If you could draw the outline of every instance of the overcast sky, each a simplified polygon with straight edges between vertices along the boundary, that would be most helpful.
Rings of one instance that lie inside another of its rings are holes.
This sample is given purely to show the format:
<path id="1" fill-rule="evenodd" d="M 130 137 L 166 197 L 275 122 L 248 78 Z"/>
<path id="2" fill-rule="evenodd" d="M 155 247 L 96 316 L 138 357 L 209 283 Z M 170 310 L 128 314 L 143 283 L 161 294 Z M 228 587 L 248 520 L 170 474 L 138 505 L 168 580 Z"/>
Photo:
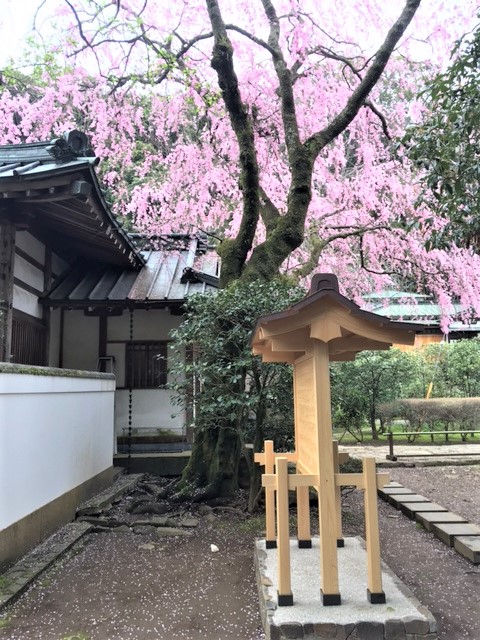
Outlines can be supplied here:
<path id="1" fill-rule="evenodd" d="M 15 57 L 21 51 L 26 37 L 31 31 L 33 24 L 33 19 L 36 9 L 40 4 L 42 0 L 0 0 L 1 9 L 0 12 L 0 64 L 5 63 L 9 57 Z"/>

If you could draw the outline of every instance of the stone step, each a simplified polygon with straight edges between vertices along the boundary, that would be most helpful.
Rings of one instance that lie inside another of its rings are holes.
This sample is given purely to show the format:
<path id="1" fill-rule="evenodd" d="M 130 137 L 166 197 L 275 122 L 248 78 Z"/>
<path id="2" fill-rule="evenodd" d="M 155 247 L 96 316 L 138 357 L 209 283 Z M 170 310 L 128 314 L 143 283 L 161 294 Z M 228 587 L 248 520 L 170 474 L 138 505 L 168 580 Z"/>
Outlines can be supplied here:
<path id="1" fill-rule="evenodd" d="M 122 475 L 115 481 L 113 485 L 95 496 L 89 500 L 81 504 L 77 510 L 77 517 L 82 516 L 94 516 L 100 513 L 133 489 L 138 482 L 143 478 L 143 474 L 129 474 Z"/>
<path id="2" fill-rule="evenodd" d="M 454 542 L 454 547 L 456 551 L 471 562 L 476 565 L 480 564 L 480 536 L 456 536 Z"/>
<path id="3" fill-rule="evenodd" d="M 411 503 L 418 503 L 422 502 L 426 503 L 430 502 L 429 499 L 419 494 L 415 494 L 411 494 L 397 495 L 392 495 L 388 496 L 388 500 L 394 507 L 395 505 L 398 509 L 400 504 Z"/>
<path id="4" fill-rule="evenodd" d="M 468 523 L 458 523 L 444 524 L 438 523 L 440 524 L 432 524 L 432 528 L 434 535 L 450 547 L 454 547 L 455 537 L 472 536 L 480 536 L 480 527 L 474 524 Z"/>
<path id="5" fill-rule="evenodd" d="M 417 513 L 447 512 L 448 510 L 444 507 L 436 503 L 428 502 L 404 502 L 398 501 L 397 506 L 405 515 L 411 519 L 415 519 Z"/>
<path id="6" fill-rule="evenodd" d="M 378 489 L 378 493 L 382 495 L 382 494 L 386 496 L 394 495 L 407 494 L 411 494 L 414 492 L 409 489 L 404 487 L 385 487 L 382 489 Z"/>
<path id="7" fill-rule="evenodd" d="M 447 511 L 445 512 L 431 512 L 433 513 L 423 512 L 417 513 L 416 520 L 428 531 L 432 531 L 433 524 L 445 524 L 462 523 L 466 524 L 467 520 L 453 513 Z"/>

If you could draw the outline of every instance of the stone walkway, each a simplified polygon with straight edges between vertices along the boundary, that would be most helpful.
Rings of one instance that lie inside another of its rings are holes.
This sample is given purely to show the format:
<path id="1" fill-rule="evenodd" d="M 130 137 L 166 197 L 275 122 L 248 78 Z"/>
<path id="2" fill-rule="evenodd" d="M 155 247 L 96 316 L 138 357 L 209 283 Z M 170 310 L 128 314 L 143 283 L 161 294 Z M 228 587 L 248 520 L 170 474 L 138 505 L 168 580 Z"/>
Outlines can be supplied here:
<path id="1" fill-rule="evenodd" d="M 377 490 L 381 498 L 399 510 L 411 519 L 415 520 L 449 547 L 453 547 L 461 555 L 475 565 L 480 564 L 480 527 L 449 511 L 440 505 L 433 503 L 426 497 L 416 494 L 399 483 L 393 482 Z"/>
<path id="2" fill-rule="evenodd" d="M 353 457 L 360 458 L 372 456 L 376 458 L 376 463 L 385 466 L 395 466 L 399 463 L 405 463 L 412 462 L 426 464 L 476 464 L 480 463 L 480 444 L 466 444 L 438 445 L 430 444 L 418 445 L 412 444 L 406 445 L 394 444 L 394 453 L 398 460 L 396 461 L 391 461 L 386 458 L 389 452 L 388 445 L 371 446 L 360 444 L 354 445 L 339 445 L 339 450 L 347 452 Z"/>

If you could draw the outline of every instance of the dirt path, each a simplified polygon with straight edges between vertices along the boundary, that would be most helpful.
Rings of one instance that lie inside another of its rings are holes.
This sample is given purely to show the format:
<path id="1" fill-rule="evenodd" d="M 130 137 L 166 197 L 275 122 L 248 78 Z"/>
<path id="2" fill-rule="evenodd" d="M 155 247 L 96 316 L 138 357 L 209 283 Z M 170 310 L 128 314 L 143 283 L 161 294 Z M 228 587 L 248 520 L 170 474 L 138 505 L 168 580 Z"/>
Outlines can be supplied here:
<path id="1" fill-rule="evenodd" d="M 233 529 L 231 519 L 219 518 L 211 527 L 202 522 L 191 537 L 171 537 L 159 539 L 149 535 L 136 535 L 132 533 L 96 533 L 86 536 L 81 546 L 38 581 L 7 613 L 8 624 L 0 633 L 0 638 L 12 640 L 61 640 L 73 637 L 77 640 L 157 640 L 208 638 L 212 640 L 262 638 L 253 573 L 252 533 L 241 529 L 245 522 L 239 521 Z M 210 544 L 216 544 L 220 551 L 212 553 Z"/>
<path id="2" fill-rule="evenodd" d="M 39 580 L 3 615 L 0 640 L 165 640 L 205 638 L 209 640 L 261 640 L 264 636 L 261 630 L 253 568 L 253 541 L 263 527 L 263 517 L 246 519 L 233 513 L 219 512 L 208 518 L 199 516 L 200 522 L 190 536 L 160 538 L 151 533 L 135 534 L 129 531 L 87 534 L 79 546 Z M 480 640 L 480 567 L 475 567 L 388 505 L 380 502 L 380 520 L 383 558 L 438 619 L 440 640 Z M 392 469 L 392 478 L 480 524 L 480 468 L 452 467 Z M 363 534 L 362 495 L 354 491 L 344 499 L 345 533 L 351 535 Z M 212 553 L 210 544 L 215 544 L 220 551 Z"/>

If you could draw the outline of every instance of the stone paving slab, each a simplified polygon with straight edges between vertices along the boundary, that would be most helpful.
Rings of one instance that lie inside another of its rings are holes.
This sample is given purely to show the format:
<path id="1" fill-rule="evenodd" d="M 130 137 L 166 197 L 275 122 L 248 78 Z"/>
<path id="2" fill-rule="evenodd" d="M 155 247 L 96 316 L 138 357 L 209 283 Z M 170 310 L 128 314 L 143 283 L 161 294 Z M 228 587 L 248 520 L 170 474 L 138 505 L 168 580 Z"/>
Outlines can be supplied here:
<path id="1" fill-rule="evenodd" d="M 386 604 L 370 604 L 367 599 L 366 553 L 362 540 L 355 538 L 345 537 L 345 547 L 338 550 L 340 591 L 343 604 L 339 606 L 323 606 L 320 593 L 320 562 L 319 539 L 314 537 L 311 549 L 299 549 L 296 540 L 291 540 L 290 546 L 292 577 L 293 606 L 278 606 L 277 585 L 277 549 L 266 549 L 264 540 L 257 541 L 255 549 L 255 560 L 260 602 L 260 609 L 267 640 L 303 639 L 308 640 L 411 640 L 437 640 L 436 623 L 430 612 L 419 603 L 412 593 L 386 565 L 382 564 L 382 577 L 386 600 Z"/>
<path id="2" fill-rule="evenodd" d="M 377 492 L 386 496 L 395 495 L 402 495 L 413 494 L 413 491 L 407 488 L 400 486 L 398 487 L 387 488 L 385 487 L 382 489 L 377 490 L 379 491 Z"/>
<path id="3" fill-rule="evenodd" d="M 432 531 L 433 524 L 445 524 L 460 523 L 465 524 L 469 521 L 458 515 L 447 511 L 445 512 L 420 512 L 416 514 L 416 521 L 420 523 L 428 531 Z"/>
<path id="4" fill-rule="evenodd" d="M 399 503 L 404 504 L 409 502 L 413 503 L 417 503 L 422 502 L 428 503 L 429 499 L 419 494 L 415 494 L 400 494 L 392 495 L 388 496 L 389 502 L 395 506 Z"/>
<path id="5" fill-rule="evenodd" d="M 432 530 L 436 537 L 443 541 L 447 546 L 454 547 L 454 542 L 456 537 L 471 536 L 480 536 L 480 527 L 474 524 L 468 523 L 457 523 L 445 524 L 440 523 L 436 524 L 432 524 Z"/>
<path id="6" fill-rule="evenodd" d="M 405 515 L 411 519 L 415 519 L 417 513 L 447 512 L 448 510 L 444 507 L 436 503 L 428 502 L 408 502 L 398 501 L 397 506 Z"/>
<path id="7" fill-rule="evenodd" d="M 27 588 L 29 584 L 48 568 L 63 554 L 93 528 L 91 524 L 84 522 L 74 522 L 66 525 L 21 559 L 1 576 L 0 589 L 0 610 L 9 603 L 16 599 Z"/>
<path id="8" fill-rule="evenodd" d="M 480 536 L 456 536 L 454 542 L 454 547 L 456 551 L 471 562 L 476 565 L 480 564 Z"/>
<path id="9" fill-rule="evenodd" d="M 117 501 L 128 492 L 132 491 L 135 485 L 143 478 L 143 474 L 131 474 L 127 475 L 122 475 L 108 488 L 87 501 L 81 504 L 77 510 L 77 516 L 95 516 L 99 514 L 113 503 Z"/>

